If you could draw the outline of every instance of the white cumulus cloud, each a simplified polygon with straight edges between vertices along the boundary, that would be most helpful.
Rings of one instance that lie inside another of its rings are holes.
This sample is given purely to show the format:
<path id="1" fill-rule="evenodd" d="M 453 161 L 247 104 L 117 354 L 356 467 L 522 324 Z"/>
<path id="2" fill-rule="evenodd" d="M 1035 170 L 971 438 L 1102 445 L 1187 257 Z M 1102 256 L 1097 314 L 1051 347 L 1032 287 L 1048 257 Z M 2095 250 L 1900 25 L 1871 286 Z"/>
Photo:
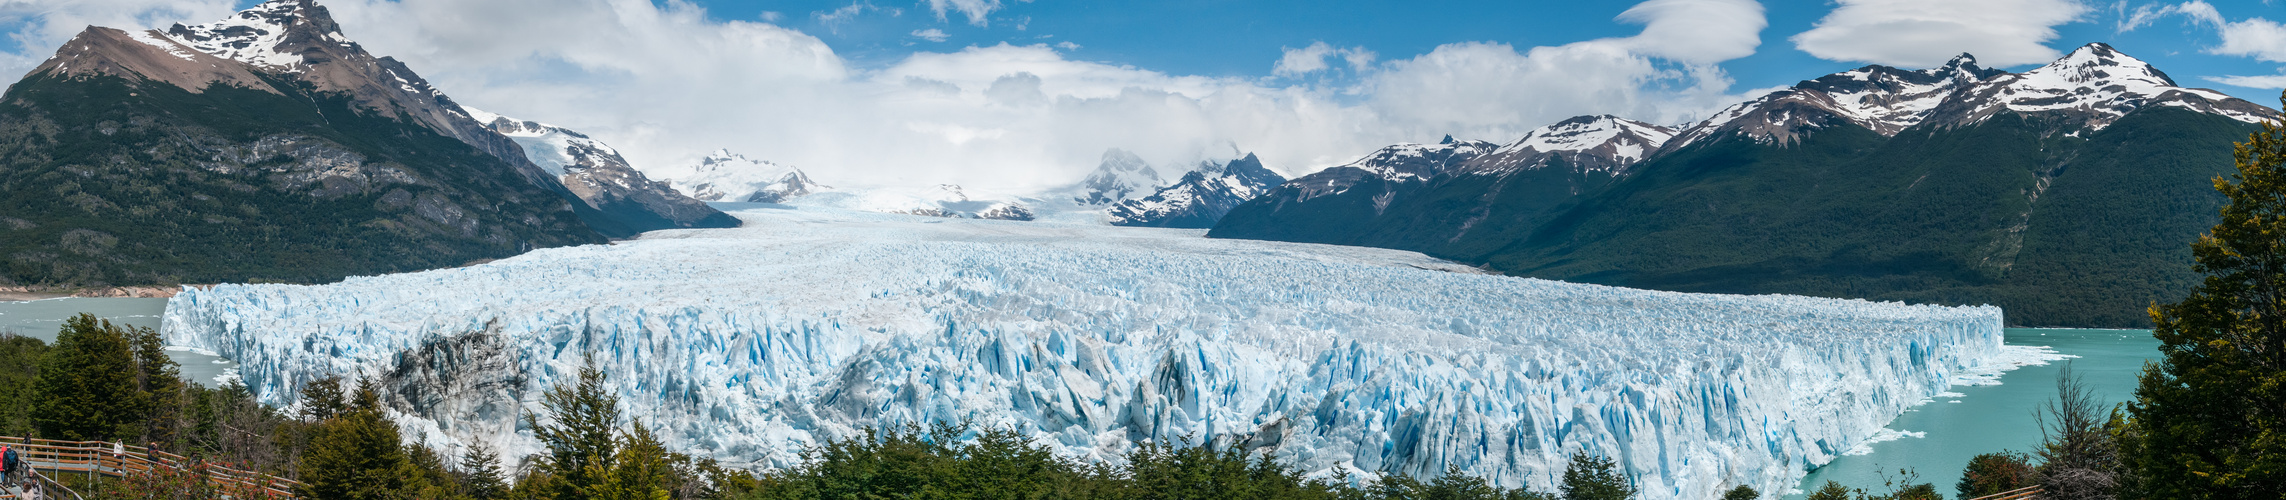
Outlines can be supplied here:
<path id="1" fill-rule="evenodd" d="M 164 29 L 181 20 L 192 19 L 220 19 L 235 12 L 232 0 L 0 0 L 0 24 L 19 26 L 16 30 L 5 35 L 25 49 L 19 53 L 0 53 L 0 74 L 13 76 L 24 74 L 51 55 L 54 49 L 91 25 L 133 30 L 148 29 Z"/>
<path id="2" fill-rule="evenodd" d="M 2257 17 L 2234 21 L 2228 20 L 2212 5 L 2203 1 L 2196 0 L 2177 4 L 2158 4 L 2142 5 L 2128 12 L 2122 4 L 2122 19 L 2117 29 L 2122 32 L 2131 31 L 2151 24 L 2162 18 L 2181 15 L 2194 24 L 2215 30 L 2221 42 L 2202 51 L 2212 54 L 2245 57 L 2268 62 L 2286 62 L 2286 24 Z M 2252 76 L 2234 76 L 2202 76 L 2206 80 L 2240 87 L 2270 89 L 2286 88 L 2286 75 Z"/>
<path id="3" fill-rule="evenodd" d="M 997 0 L 927 0 L 928 4 L 939 20 L 948 20 L 947 12 L 957 12 L 967 17 L 971 25 L 982 26 L 988 25 L 989 14 L 1002 8 L 1002 4 Z"/>
<path id="4" fill-rule="evenodd" d="M 1292 62 L 1265 53 L 1265 69 L 1284 75 L 1323 71 L 1339 63 L 1358 71 L 1336 83 L 1278 84 L 1247 77 L 1208 77 L 1066 58 L 1071 46 L 1001 44 L 915 53 L 881 67 L 853 67 L 818 37 L 771 23 L 710 18 L 699 6 L 676 0 L 326 0 L 346 34 L 377 54 L 396 56 L 459 101 L 490 111 L 567 126 L 614 145 L 639 167 L 686 164 L 719 147 L 800 167 L 827 184 L 848 187 L 956 183 L 976 189 L 1015 191 L 1074 184 L 1093 168 L 1106 148 L 1124 148 L 1160 165 L 1257 152 L 1271 167 L 1295 175 L 1342 163 L 1390 143 L 1454 137 L 1506 142 L 1535 127 L 1580 114 L 1611 113 L 1670 124 L 1745 98 L 1726 92 L 1731 81 L 1714 63 L 1752 53 L 1765 26 L 1760 5 L 1748 0 L 1653 0 L 1628 11 L 1618 22 L 1643 25 L 1643 34 L 1542 47 L 1457 42 L 1414 57 L 1384 61 L 1366 49 L 1324 46 Z M 107 22 L 203 22 L 228 15 L 226 6 L 141 18 L 126 15 Z M 946 1 L 929 4 L 982 23 L 1000 2 Z M 860 2 L 817 18 L 895 11 Z M 29 49 L 44 57 L 60 39 Z"/>
<path id="5" fill-rule="evenodd" d="M 939 29 L 932 28 L 921 30 L 915 30 L 910 33 L 910 36 L 927 40 L 933 42 L 943 42 L 949 39 L 951 36 Z"/>
<path id="6" fill-rule="evenodd" d="M 1304 48 L 1284 48 L 1282 56 L 1273 67 L 1273 75 L 1288 77 L 1298 77 L 1332 68 L 1326 60 L 1330 57 L 1338 57 L 1351 66 L 1353 70 L 1362 72 L 1370 66 L 1378 56 L 1372 51 L 1359 47 L 1338 49 L 1322 41 L 1317 41 Z"/>
<path id="7" fill-rule="evenodd" d="M 2058 37 L 2054 27 L 2080 20 L 2091 9 L 2076 0 L 1838 0 L 1838 6 L 1810 30 L 1791 37 L 1797 48 L 1821 58 L 1839 61 L 1855 61 L 1912 68 L 1935 67 L 1964 52 L 1976 55 L 1980 62 L 1997 67 L 2050 62 L 2062 54 L 2046 44 Z"/>

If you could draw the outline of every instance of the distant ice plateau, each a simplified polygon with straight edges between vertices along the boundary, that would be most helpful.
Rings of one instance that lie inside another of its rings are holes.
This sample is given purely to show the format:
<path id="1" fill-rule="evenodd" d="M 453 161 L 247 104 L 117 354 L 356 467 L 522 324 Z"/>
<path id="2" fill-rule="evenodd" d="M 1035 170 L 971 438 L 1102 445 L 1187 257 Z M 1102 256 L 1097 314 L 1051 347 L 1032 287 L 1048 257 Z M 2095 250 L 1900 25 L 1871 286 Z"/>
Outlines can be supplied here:
<path id="1" fill-rule="evenodd" d="M 378 377 L 395 393 L 389 403 L 403 428 L 453 456 L 482 441 L 520 456 L 538 448 L 518 416 L 538 410 L 541 391 L 571 377 L 588 355 L 605 367 L 624 406 L 675 448 L 757 468 L 792 466 L 805 446 L 854 435 L 862 426 L 970 420 L 978 425 L 1016 429 L 1073 456 L 1113 462 L 1140 442 L 1211 442 L 1260 450 L 1320 474 L 1343 470 L 1438 475 L 1450 464 L 1509 486 L 1552 487 L 1573 451 L 1613 455 L 1650 498 L 1710 498 L 1737 484 L 1783 493 L 1811 469 L 1875 439 L 1895 416 L 1957 385 L 1993 383 L 1998 373 L 2048 357 L 2039 349 L 2003 346 L 2001 310 L 1794 297 L 1668 293 L 1497 276 L 1407 251 L 1204 238 L 1196 231 L 921 217 L 775 205 L 736 212 L 744 228 L 655 231 L 631 242 L 551 249 L 464 268 L 352 279 L 322 286 L 228 285 L 183 291 L 168 307 L 162 330 L 170 343 L 210 350 L 240 362 L 240 376 L 264 403 L 293 405 L 300 385 L 327 374 Z"/>

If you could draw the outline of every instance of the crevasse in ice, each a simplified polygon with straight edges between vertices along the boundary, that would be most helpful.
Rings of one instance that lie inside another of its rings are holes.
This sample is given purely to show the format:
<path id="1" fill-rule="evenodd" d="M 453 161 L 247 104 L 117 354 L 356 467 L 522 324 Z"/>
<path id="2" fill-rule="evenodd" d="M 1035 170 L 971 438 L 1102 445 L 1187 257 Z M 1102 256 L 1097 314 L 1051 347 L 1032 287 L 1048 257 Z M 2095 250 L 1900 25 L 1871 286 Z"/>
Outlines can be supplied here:
<path id="1" fill-rule="evenodd" d="M 292 404 L 302 383 L 327 374 L 378 377 L 391 392 L 391 408 L 407 431 L 454 456 L 479 441 L 521 456 L 537 448 L 518 416 L 537 410 L 541 391 L 572 376 L 586 356 L 605 367 L 624 408 L 678 449 L 759 468 L 793 465 L 804 447 L 872 425 L 958 421 L 1019 430 L 1076 457 L 1114 461 L 1143 440 L 1247 446 L 1311 470 L 1441 474 L 1449 464 L 1507 485 L 1550 489 L 1573 451 L 1613 455 L 1651 498 L 1708 498 L 1733 485 L 1784 492 L 1808 470 L 1861 443 L 1905 409 L 1951 386 L 2013 367 L 2025 353 L 2001 345 L 2001 311 L 1797 297 L 1681 294 L 1495 276 L 1412 253 L 1375 249 L 1201 238 L 1198 231 L 942 219 L 803 208 L 739 211 L 740 229 L 662 231 L 616 244 L 550 249 L 465 268 L 344 280 L 323 286 L 235 285 L 186 290 L 169 304 L 163 327 L 169 342 L 212 350 L 240 362 L 242 378 L 265 403 Z"/>

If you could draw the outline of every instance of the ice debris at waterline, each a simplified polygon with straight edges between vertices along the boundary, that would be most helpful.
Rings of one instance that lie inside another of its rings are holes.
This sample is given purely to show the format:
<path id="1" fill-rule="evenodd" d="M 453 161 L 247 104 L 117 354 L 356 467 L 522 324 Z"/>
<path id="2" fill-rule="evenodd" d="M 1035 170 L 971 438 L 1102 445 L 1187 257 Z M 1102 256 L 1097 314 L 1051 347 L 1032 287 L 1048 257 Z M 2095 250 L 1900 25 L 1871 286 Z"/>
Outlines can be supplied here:
<path id="1" fill-rule="evenodd" d="M 868 426 L 962 420 L 1024 431 L 1075 456 L 1112 461 L 1141 442 L 1213 441 L 1259 449 L 1316 471 L 1353 470 L 1440 474 L 1449 463 L 1508 485 L 1552 486 L 1575 449 L 1615 455 L 1652 498 L 1707 498 L 1734 484 L 1785 492 L 1803 473 L 1866 441 L 1908 406 L 2015 366 L 2028 356 L 2002 344 L 2002 311 L 1795 297 L 1667 293 L 1486 275 L 1414 253 L 1363 248 L 1202 238 L 1194 231 L 947 219 L 809 209 L 760 209 L 736 213 L 747 225 L 739 229 L 662 231 L 617 244 L 548 249 L 467 268 L 344 280 L 324 286 L 232 285 L 186 290 L 171 302 L 163 324 L 168 341 L 216 351 L 241 363 L 241 377 L 265 403 L 291 404 L 301 384 L 328 373 L 386 377 L 400 423 L 451 454 L 475 439 L 521 454 L 536 447 L 516 416 L 537 409 L 541 390 L 570 378 L 590 353 L 607 369 L 624 406 L 676 448 L 761 468 L 793 465 L 803 447 Z"/>

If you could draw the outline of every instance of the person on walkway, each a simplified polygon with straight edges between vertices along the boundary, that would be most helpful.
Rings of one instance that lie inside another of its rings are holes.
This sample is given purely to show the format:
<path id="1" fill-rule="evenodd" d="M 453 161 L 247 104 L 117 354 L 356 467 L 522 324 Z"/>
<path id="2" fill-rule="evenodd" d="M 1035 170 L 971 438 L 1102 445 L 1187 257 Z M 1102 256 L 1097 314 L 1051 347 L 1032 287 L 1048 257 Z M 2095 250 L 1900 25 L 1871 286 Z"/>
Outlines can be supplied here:
<path id="1" fill-rule="evenodd" d="M 24 500 L 44 500 L 45 498 L 40 485 L 36 480 L 30 479 L 26 479 L 22 484 L 21 492 L 18 496 Z"/>

